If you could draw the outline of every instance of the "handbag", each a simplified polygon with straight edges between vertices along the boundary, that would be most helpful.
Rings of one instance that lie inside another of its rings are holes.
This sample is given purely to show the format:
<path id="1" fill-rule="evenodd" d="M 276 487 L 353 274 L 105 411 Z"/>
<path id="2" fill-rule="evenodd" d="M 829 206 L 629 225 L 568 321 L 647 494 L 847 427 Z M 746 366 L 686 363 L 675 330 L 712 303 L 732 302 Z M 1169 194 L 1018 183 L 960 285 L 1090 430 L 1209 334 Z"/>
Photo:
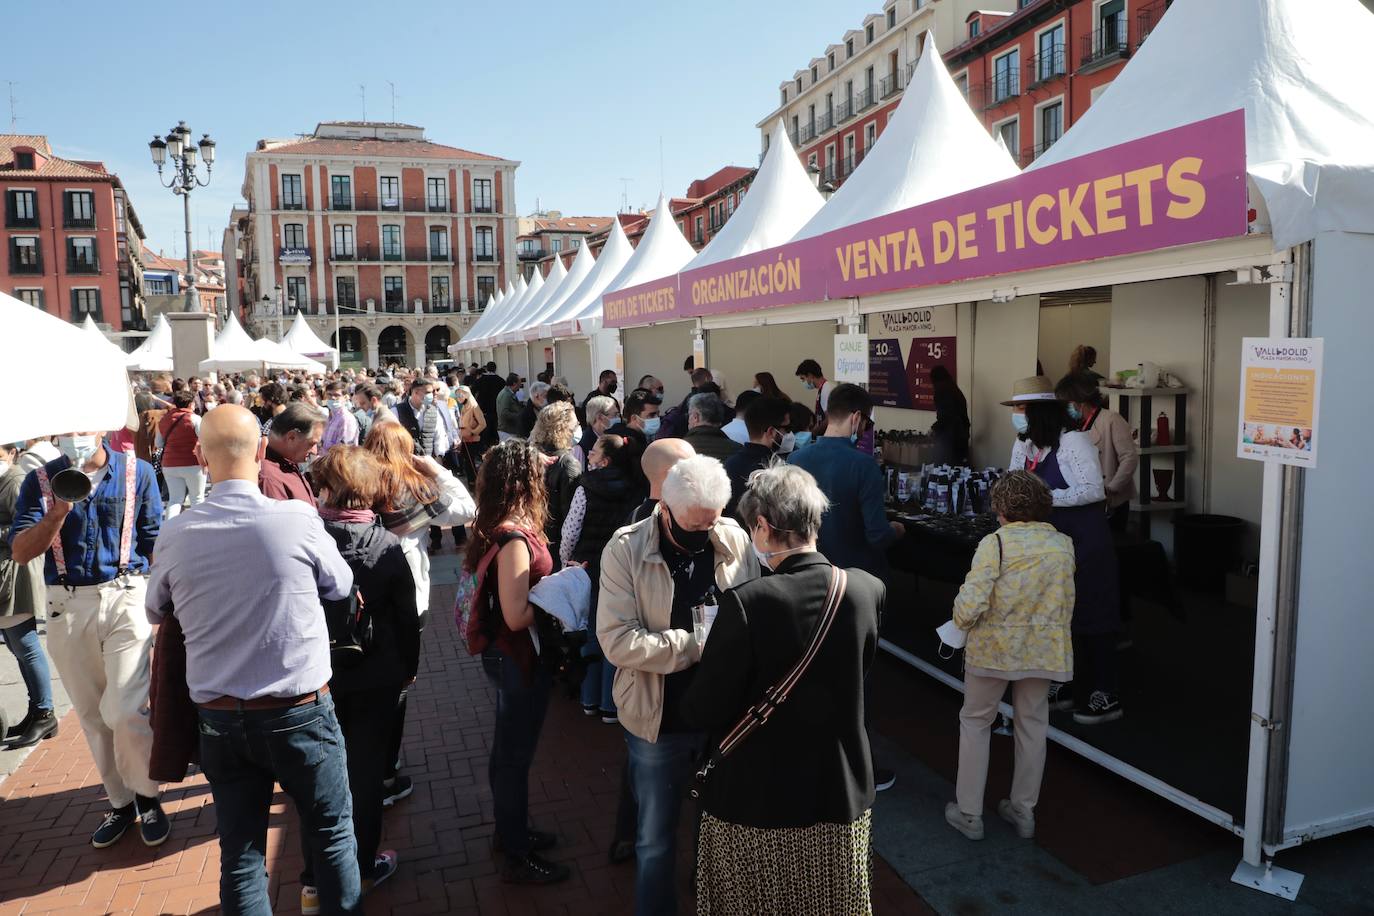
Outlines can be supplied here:
<path id="1" fill-rule="evenodd" d="M 776 709 L 786 702 L 795 686 L 813 662 L 836 617 L 846 587 L 847 575 L 843 569 L 832 566 L 830 582 L 823 611 L 807 648 L 788 674 L 765 691 L 760 701 L 750 707 L 710 754 L 706 762 L 696 773 L 690 793 L 692 798 L 699 799 L 711 771 L 749 736 L 766 723 Z"/>

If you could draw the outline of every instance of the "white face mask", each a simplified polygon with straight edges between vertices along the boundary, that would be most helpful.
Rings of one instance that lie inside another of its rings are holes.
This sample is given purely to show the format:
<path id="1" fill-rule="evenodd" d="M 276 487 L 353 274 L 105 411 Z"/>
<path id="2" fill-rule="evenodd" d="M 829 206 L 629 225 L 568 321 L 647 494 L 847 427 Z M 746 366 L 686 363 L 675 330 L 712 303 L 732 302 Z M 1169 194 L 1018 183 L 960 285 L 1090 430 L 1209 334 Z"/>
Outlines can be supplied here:
<path id="1" fill-rule="evenodd" d="M 62 454 L 67 457 L 74 467 L 80 468 L 92 457 L 99 447 L 99 437 L 94 435 L 78 435 L 74 436 L 59 436 L 58 441 L 58 447 Z"/>
<path id="2" fill-rule="evenodd" d="M 651 438 L 657 435 L 660 429 L 661 420 L 658 416 L 643 420 L 643 431 L 646 436 Z"/>
<path id="3" fill-rule="evenodd" d="M 0 477 L 7 473 L 11 466 L 10 462 L 6 460 L 0 459 Z"/>
<path id="4" fill-rule="evenodd" d="M 796 436 L 793 432 L 789 431 L 782 437 L 781 445 L 779 449 L 779 454 L 788 454 L 796 449 Z"/>

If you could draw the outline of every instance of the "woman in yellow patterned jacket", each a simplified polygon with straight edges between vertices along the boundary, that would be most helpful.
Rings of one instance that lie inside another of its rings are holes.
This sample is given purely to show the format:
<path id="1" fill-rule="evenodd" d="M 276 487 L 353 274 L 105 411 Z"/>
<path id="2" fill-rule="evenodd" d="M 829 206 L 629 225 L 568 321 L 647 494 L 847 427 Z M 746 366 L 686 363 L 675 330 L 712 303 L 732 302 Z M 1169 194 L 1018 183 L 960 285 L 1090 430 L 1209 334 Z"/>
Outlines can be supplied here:
<path id="1" fill-rule="evenodd" d="M 1053 500 L 1049 489 L 1035 474 L 1016 470 L 994 485 L 991 502 L 1003 526 L 979 544 L 971 569 L 954 604 L 953 623 L 968 635 L 965 650 L 965 699 L 960 715 L 960 748 L 955 802 L 946 805 L 946 821 L 969 839 L 980 840 L 984 835 L 982 817 L 991 728 L 1007 684 L 1011 681 L 1015 716 L 1015 763 L 1010 798 L 999 801 L 997 811 L 1024 839 L 1034 836 L 1034 813 L 1044 770 L 1050 682 L 1071 679 L 1073 664 L 1070 626 L 1075 600 L 1073 542 L 1048 523 Z"/>

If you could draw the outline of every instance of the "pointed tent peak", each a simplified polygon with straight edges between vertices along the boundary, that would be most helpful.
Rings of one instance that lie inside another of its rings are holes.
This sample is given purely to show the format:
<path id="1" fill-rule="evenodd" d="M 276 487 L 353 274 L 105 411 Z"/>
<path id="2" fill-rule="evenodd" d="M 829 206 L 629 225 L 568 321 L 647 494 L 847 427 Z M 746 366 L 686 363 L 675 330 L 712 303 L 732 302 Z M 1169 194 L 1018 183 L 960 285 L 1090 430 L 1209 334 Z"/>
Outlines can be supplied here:
<path id="1" fill-rule="evenodd" d="M 295 312 L 292 322 L 287 332 L 288 336 L 294 332 L 298 332 L 302 329 L 309 333 L 314 334 L 310 330 L 306 321 L 304 311 L 299 310 Z"/>
<path id="2" fill-rule="evenodd" d="M 1016 175 L 1018 170 L 985 129 L 950 76 L 931 33 L 926 32 L 923 52 L 901 99 L 874 147 L 869 151 L 861 164 L 795 238 L 807 238 L 868 219 L 905 209 Z"/>
<path id="3" fill-rule="evenodd" d="M 502 292 L 503 294 L 503 299 L 508 298 L 514 294 L 514 287 L 511 281 L 508 280 Z"/>
<path id="4" fill-rule="evenodd" d="M 1362 62 L 1374 40 L 1374 15 L 1352 0 L 1192 0 L 1172 4 L 1102 98 L 1029 168 L 1039 168 L 1239 109 L 1245 112 L 1247 170 L 1267 209 L 1276 248 L 1285 248 L 1313 238 L 1320 231 L 1374 232 L 1374 93 L 1369 92 Z M 1225 46 L 1207 39 L 1225 33 Z"/>
<path id="5" fill-rule="evenodd" d="M 678 271 L 697 254 L 679 229 L 667 197 L 661 193 L 657 206 L 639 243 L 621 271 L 605 289 L 613 291 L 663 277 Z"/>
<path id="6" fill-rule="evenodd" d="M 231 310 L 224 325 L 214 339 L 214 343 L 216 347 L 224 345 L 234 344 L 244 341 L 252 342 L 252 339 L 243 328 L 234 312 Z"/>
<path id="7" fill-rule="evenodd" d="M 99 329 L 91 314 L 87 313 L 81 325 L 83 330 L 94 331 L 100 333 Z"/>
<path id="8" fill-rule="evenodd" d="M 634 251 L 617 217 L 613 222 L 612 228 L 596 262 L 581 283 L 544 319 L 542 323 L 556 326 L 555 333 L 573 333 L 575 329 L 562 323 L 576 320 L 585 313 L 600 309 L 600 295 L 619 274 L 632 256 Z"/>
<path id="9" fill-rule="evenodd" d="M 584 243 L 579 246 L 572 263 L 558 289 L 548 296 L 542 305 L 531 314 L 525 329 L 527 339 L 536 339 L 539 327 L 549 323 L 551 318 L 568 299 L 575 293 L 595 267 L 598 260 L 590 253 L 590 247 Z"/>
<path id="10" fill-rule="evenodd" d="M 786 243 L 820 211 L 825 202 L 804 165 L 788 139 L 780 117 L 770 130 L 769 148 L 742 202 L 706 247 L 682 269 L 691 270 Z"/>

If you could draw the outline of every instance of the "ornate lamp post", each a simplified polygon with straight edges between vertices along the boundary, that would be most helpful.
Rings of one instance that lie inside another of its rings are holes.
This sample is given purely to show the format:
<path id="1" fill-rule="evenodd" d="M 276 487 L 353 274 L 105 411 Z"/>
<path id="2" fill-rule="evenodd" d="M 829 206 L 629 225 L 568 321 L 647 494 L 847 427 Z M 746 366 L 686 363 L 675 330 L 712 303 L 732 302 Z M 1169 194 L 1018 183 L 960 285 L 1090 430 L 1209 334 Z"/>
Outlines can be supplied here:
<path id="1" fill-rule="evenodd" d="M 205 133 L 197 144 L 191 140 L 191 131 L 183 120 L 163 138 L 155 136 L 149 144 L 150 153 L 164 187 L 171 188 L 175 194 L 183 197 L 188 283 L 184 312 L 201 312 L 196 293 L 189 197 L 194 188 L 208 186 L 215 155 L 215 142 Z M 172 170 L 170 181 L 162 181 L 164 165 L 170 155 Z M 205 180 L 201 181 L 197 174 L 197 158 L 204 160 Z"/>

